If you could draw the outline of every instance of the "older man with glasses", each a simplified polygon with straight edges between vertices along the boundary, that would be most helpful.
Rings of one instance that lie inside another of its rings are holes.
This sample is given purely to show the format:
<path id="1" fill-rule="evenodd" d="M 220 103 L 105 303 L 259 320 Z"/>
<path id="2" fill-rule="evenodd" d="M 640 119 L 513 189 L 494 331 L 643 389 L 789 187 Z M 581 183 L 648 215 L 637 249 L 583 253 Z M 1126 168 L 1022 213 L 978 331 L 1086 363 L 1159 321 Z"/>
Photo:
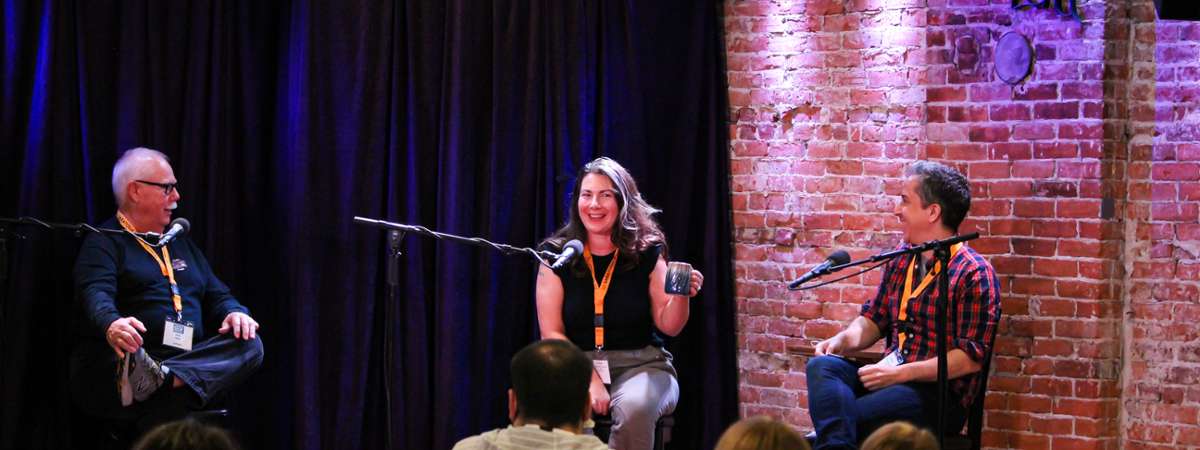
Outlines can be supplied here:
<path id="1" fill-rule="evenodd" d="M 132 233 L 164 232 L 181 196 L 174 173 L 165 155 L 152 149 L 137 148 L 126 151 L 114 165 L 112 180 L 118 211 L 103 227 L 126 229 L 131 234 L 92 234 L 85 239 L 77 259 L 74 276 L 77 294 L 84 311 L 80 340 L 71 357 L 71 387 L 74 398 L 85 414 L 132 422 L 139 431 L 201 409 L 252 374 L 262 364 L 263 346 L 257 335 L 258 324 L 212 271 L 200 249 L 186 235 L 161 246 Z M 205 324 L 221 324 L 217 330 L 205 330 Z"/>

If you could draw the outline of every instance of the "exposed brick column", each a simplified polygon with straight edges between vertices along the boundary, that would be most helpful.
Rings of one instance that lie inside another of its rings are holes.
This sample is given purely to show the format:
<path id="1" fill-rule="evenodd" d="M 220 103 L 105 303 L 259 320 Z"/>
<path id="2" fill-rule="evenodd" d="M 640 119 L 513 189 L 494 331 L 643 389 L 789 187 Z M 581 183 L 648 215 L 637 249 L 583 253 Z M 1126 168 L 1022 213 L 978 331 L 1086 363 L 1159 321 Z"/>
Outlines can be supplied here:
<path id="1" fill-rule="evenodd" d="M 1200 22 L 1155 21 L 1154 5 L 1148 0 L 1136 0 L 1131 9 L 1134 42 L 1132 82 L 1130 86 L 1131 154 L 1128 172 L 1129 200 L 1127 234 L 1130 243 L 1125 255 L 1129 271 L 1127 293 L 1127 363 L 1122 428 L 1127 430 L 1124 449 L 1200 447 L 1200 302 L 1200 99 Z"/>

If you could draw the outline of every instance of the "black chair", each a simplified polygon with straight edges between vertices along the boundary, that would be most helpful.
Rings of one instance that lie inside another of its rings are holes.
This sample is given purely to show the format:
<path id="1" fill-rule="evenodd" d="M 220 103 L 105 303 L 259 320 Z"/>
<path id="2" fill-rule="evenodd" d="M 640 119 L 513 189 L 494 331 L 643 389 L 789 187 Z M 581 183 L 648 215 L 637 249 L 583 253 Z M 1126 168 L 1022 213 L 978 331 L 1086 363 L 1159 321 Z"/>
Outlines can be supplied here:
<path id="1" fill-rule="evenodd" d="M 670 442 L 672 438 L 671 434 L 674 423 L 674 419 L 673 414 L 668 414 L 661 417 L 656 421 L 654 450 L 663 450 L 666 444 Z M 593 419 L 594 424 L 593 429 L 593 434 L 603 441 L 607 443 L 611 432 L 612 420 L 610 416 L 594 416 Z"/>
<path id="2" fill-rule="evenodd" d="M 967 430 L 965 435 L 956 429 L 954 434 L 946 434 L 943 441 L 945 450 L 979 450 L 981 446 L 982 432 L 984 421 L 985 400 L 992 356 L 990 350 L 985 356 L 979 373 L 981 377 L 977 392 L 969 409 L 966 426 Z M 995 345 L 995 331 L 993 328 L 992 338 L 993 348 Z"/>

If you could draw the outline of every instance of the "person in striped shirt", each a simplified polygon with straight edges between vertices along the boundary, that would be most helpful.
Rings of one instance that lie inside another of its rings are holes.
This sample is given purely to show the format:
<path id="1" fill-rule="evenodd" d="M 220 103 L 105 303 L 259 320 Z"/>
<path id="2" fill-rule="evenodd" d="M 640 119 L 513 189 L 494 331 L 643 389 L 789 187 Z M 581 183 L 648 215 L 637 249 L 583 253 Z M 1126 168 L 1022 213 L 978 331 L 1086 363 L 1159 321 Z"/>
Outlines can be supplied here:
<path id="1" fill-rule="evenodd" d="M 511 359 L 510 370 L 513 386 L 508 392 L 509 416 L 512 424 L 505 428 L 493 430 L 461 440 L 454 446 L 453 450 L 527 450 L 540 449 L 563 450 L 605 450 L 609 447 L 593 435 L 581 434 L 585 423 L 591 416 L 589 388 L 592 374 L 592 363 L 576 346 L 565 340 L 543 339 L 524 347 Z"/>

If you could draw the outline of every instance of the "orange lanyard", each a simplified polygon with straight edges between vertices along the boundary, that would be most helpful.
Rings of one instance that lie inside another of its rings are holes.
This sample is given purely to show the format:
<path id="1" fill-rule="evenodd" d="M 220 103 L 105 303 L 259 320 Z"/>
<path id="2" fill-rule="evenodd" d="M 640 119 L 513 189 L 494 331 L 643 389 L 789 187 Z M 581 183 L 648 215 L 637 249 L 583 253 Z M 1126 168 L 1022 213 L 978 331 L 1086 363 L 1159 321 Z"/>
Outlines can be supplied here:
<path id="1" fill-rule="evenodd" d="M 612 260 L 607 267 L 606 272 L 600 283 L 596 282 L 594 265 L 592 256 L 588 247 L 584 246 L 583 257 L 589 269 L 591 275 L 590 278 L 594 287 L 593 301 L 594 305 L 595 347 L 598 351 L 603 349 L 604 343 L 604 300 L 611 283 L 618 256 L 620 251 L 614 251 Z"/>
<path id="2" fill-rule="evenodd" d="M 917 264 L 917 255 L 914 255 L 908 267 L 904 287 L 898 318 L 899 323 L 907 320 L 907 308 L 910 300 L 920 295 L 934 280 L 941 269 L 941 263 L 939 260 L 930 272 L 926 274 L 914 291 L 912 286 L 913 282 L 914 269 Z M 949 261 L 953 259 L 961 249 L 963 245 L 962 243 L 951 245 L 951 255 Z M 906 331 L 899 333 L 898 344 L 899 348 L 903 348 L 907 335 Z"/>
<path id="3" fill-rule="evenodd" d="M 177 315 L 178 320 L 182 321 L 182 303 L 180 293 L 176 281 L 174 277 L 173 268 L 169 262 L 171 261 L 169 251 L 166 246 L 161 247 L 162 254 L 161 258 L 154 251 L 149 244 L 139 237 L 135 235 L 134 237 L 140 245 L 155 261 L 159 265 L 162 275 L 168 279 L 171 288 L 173 305 Z M 132 233 L 134 232 L 133 227 L 122 213 L 118 212 L 117 217 L 119 222 L 124 229 Z"/>

